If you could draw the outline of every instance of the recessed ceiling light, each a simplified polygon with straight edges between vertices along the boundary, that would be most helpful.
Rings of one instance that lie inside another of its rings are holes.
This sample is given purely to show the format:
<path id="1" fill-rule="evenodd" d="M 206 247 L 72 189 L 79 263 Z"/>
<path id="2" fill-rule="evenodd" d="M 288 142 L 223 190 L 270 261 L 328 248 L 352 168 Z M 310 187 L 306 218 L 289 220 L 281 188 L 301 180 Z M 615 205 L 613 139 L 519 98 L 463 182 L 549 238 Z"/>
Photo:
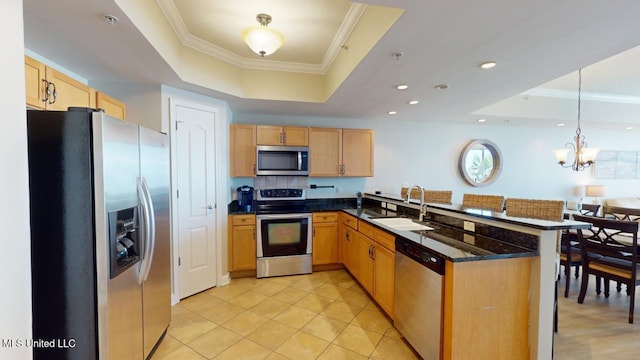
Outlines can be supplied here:
<path id="1" fill-rule="evenodd" d="M 388 111 L 388 114 L 391 115 L 395 115 L 398 113 L 395 111 Z"/>
<path id="2" fill-rule="evenodd" d="M 408 102 L 408 104 L 413 105 L 417 104 L 420 102 L 417 100 L 412 100 Z"/>
<path id="3" fill-rule="evenodd" d="M 556 126 L 559 127 L 564 127 L 565 125 L 565 123 L 557 123 Z"/>
<path id="4" fill-rule="evenodd" d="M 494 61 L 488 61 L 481 64 L 480 63 L 480 67 L 483 69 L 490 69 L 496 66 L 496 62 Z"/>
<path id="5" fill-rule="evenodd" d="M 482 118 L 483 119 L 478 119 L 477 122 L 482 123 L 486 122 L 486 119 Z"/>
<path id="6" fill-rule="evenodd" d="M 108 24 L 113 25 L 120 20 L 116 17 L 116 16 L 108 14 L 103 15 L 103 16 L 105 20 Z"/>
<path id="7" fill-rule="evenodd" d="M 635 128 L 631 126 L 628 127 L 626 127 L 625 130 L 632 130 Z"/>
<path id="8" fill-rule="evenodd" d="M 449 88 L 447 84 L 439 84 L 435 86 L 435 89 L 442 90 Z"/>
<path id="9" fill-rule="evenodd" d="M 408 88 L 408 85 L 404 84 L 399 84 L 401 85 L 397 85 L 396 88 L 396 89 L 400 90 L 404 90 Z"/>

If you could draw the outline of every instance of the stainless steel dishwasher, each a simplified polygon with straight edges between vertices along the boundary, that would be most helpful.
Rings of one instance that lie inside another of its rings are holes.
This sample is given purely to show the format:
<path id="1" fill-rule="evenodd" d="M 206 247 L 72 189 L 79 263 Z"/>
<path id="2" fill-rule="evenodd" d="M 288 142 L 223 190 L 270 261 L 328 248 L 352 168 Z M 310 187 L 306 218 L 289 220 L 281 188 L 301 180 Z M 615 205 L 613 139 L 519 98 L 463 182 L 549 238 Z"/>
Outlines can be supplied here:
<path id="1" fill-rule="evenodd" d="M 394 325 L 424 360 L 441 359 L 441 347 L 443 296 L 443 278 L 445 270 L 445 260 L 435 253 L 410 241 L 397 237 L 396 242 L 395 275 L 395 316 Z"/>

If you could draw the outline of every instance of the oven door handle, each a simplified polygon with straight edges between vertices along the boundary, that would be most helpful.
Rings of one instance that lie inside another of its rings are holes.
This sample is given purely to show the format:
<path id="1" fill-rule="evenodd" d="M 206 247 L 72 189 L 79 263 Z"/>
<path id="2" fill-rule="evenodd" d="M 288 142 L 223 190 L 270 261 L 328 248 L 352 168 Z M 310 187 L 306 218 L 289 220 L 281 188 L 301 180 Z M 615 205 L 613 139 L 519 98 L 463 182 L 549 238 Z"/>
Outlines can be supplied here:
<path id="1" fill-rule="evenodd" d="M 300 219 L 309 218 L 311 217 L 311 213 L 291 213 L 287 214 L 266 214 L 256 215 L 257 220 L 281 219 Z"/>

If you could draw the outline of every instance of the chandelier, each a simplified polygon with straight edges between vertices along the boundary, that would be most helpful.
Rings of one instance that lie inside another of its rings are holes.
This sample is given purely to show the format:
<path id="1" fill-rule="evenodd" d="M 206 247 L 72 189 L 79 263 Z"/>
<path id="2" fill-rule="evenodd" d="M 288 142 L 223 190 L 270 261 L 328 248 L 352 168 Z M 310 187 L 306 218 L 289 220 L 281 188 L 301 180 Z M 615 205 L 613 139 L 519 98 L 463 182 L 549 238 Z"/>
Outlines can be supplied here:
<path id="1" fill-rule="evenodd" d="M 562 167 L 569 168 L 575 171 L 581 171 L 592 165 L 595 161 L 599 149 L 595 148 L 588 148 L 584 135 L 581 134 L 580 118 L 581 112 L 581 68 L 578 71 L 579 80 L 578 89 L 578 98 L 577 125 L 576 134 L 574 138 L 574 143 L 570 142 L 566 143 L 564 148 L 560 149 L 554 150 L 555 155 L 558 162 Z M 569 152 L 573 152 L 574 156 L 573 162 L 567 165 L 567 159 Z"/>
<path id="2" fill-rule="evenodd" d="M 284 43 L 284 36 L 278 31 L 266 26 L 271 22 L 272 18 L 270 15 L 261 13 L 256 16 L 256 18 L 260 25 L 248 27 L 243 30 L 241 34 L 243 40 L 249 47 L 253 51 L 262 57 L 270 55 L 279 49 Z"/>

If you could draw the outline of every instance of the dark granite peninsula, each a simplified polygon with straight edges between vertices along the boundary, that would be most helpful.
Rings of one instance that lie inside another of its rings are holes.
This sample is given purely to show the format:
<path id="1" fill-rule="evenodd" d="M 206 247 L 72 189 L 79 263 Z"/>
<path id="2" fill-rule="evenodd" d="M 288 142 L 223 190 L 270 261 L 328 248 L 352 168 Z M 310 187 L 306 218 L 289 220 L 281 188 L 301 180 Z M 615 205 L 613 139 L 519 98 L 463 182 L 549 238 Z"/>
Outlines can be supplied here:
<path id="1" fill-rule="evenodd" d="M 558 231 L 571 229 L 588 228 L 590 224 L 573 221 L 558 222 L 523 218 L 508 217 L 501 213 L 436 204 L 428 204 L 424 224 L 434 230 L 399 230 L 375 220 L 384 217 L 404 217 L 418 219 L 421 207 L 417 202 L 405 203 L 398 194 L 365 194 L 363 209 L 349 210 L 344 211 L 371 224 L 437 253 L 446 259 L 444 289 L 443 358 L 515 358 L 548 359 L 552 358 L 555 274 Z M 474 345 L 469 344 L 469 339 L 473 339 Z"/>

